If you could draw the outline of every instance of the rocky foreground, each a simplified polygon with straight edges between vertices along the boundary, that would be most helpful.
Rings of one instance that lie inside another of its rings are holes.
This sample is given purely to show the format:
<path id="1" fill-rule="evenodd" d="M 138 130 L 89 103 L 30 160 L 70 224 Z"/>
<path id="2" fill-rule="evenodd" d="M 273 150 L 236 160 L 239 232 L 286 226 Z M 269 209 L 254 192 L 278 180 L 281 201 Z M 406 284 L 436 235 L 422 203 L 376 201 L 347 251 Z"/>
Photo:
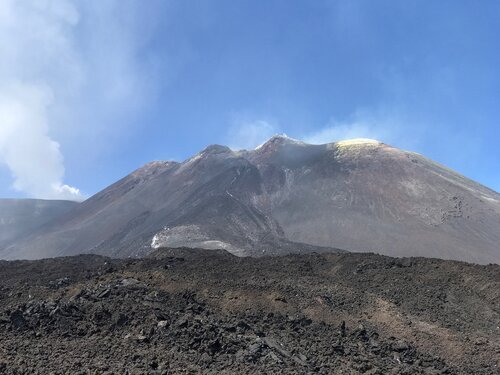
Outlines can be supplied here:
<path id="1" fill-rule="evenodd" d="M 239 258 L 217 251 L 175 250 L 164 249 L 143 260 L 114 260 L 98 256 L 81 256 L 38 261 L 0 262 L 0 374 L 349 374 L 500 374 L 500 265 L 479 266 L 457 262 L 418 258 L 398 259 L 369 254 L 294 255 L 270 258 Z"/>

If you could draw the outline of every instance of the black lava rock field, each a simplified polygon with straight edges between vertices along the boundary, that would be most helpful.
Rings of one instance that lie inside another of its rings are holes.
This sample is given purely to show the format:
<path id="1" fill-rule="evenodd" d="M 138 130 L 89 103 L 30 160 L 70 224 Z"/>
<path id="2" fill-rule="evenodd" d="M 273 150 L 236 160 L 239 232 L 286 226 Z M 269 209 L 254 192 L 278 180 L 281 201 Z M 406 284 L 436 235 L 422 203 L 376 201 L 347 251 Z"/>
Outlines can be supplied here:
<path id="1" fill-rule="evenodd" d="M 160 249 L 147 258 L 117 260 L 95 255 L 86 255 L 35 261 L 0 261 L 0 374 L 401 374 L 500 374 L 500 265 L 479 266 L 460 262 L 418 258 L 393 258 L 370 254 L 355 253 L 291 255 L 281 257 L 239 258 L 222 251 Z"/>

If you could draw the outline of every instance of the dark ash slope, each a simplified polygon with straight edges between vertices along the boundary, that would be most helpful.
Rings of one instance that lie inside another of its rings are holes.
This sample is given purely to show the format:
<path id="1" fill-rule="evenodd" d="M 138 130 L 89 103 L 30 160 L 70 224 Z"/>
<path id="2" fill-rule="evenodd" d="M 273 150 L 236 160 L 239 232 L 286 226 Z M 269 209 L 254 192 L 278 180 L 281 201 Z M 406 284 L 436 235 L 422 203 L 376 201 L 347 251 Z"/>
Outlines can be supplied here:
<path id="1" fill-rule="evenodd" d="M 0 249 L 17 240 L 19 240 L 31 233 L 36 229 L 46 224 L 65 213 L 76 206 L 77 202 L 54 200 L 24 199 L 0 199 Z"/>
<path id="2" fill-rule="evenodd" d="M 353 251 L 374 252 L 395 256 L 423 256 L 483 263 L 500 263 L 500 195 L 420 155 L 402 150 L 372 140 L 352 140 L 323 145 L 311 145 L 277 135 L 256 150 L 235 152 L 224 146 L 211 146 L 183 163 L 169 162 L 150 163 L 84 202 L 52 225 L 0 253 L 2 258 L 36 258 L 89 252 L 118 257 L 141 256 L 150 252 L 152 247 L 188 247 L 227 250 L 236 255 L 250 255 L 281 254 L 291 248 L 306 252 L 337 248 Z"/>

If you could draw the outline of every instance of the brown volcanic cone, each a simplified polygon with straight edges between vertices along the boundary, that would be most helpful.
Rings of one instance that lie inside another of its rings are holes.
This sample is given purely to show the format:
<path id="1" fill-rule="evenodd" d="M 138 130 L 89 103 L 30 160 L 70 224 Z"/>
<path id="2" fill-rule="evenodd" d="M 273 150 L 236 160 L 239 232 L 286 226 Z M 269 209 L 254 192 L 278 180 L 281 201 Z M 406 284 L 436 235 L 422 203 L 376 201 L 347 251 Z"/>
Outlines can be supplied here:
<path id="1" fill-rule="evenodd" d="M 76 207 L 52 225 L 4 250 L 0 255 L 9 258 L 35 258 L 91 252 L 113 256 L 130 256 L 143 255 L 151 251 L 151 246 L 221 248 L 238 255 L 280 254 L 290 252 L 324 251 L 330 248 L 373 252 L 396 256 L 423 256 L 462 260 L 480 263 L 500 262 L 500 195 L 420 155 L 395 148 L 373 140 L 353 140 L 321 145 L 311 145 L 282 136 L 276 136 L 253 151 L 233 151 L 226 147 L 213 145 L 183 163 L 167 162 L 150 163 Z"/>

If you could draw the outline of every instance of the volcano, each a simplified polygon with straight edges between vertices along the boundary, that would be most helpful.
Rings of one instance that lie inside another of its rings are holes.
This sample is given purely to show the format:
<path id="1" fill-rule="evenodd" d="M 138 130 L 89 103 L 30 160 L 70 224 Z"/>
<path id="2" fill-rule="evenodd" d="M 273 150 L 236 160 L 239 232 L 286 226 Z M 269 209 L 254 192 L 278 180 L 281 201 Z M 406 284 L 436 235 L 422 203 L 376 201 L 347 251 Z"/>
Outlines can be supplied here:
<path id="1" fill-rule="evenodd" d="M 87 253 L 118 257 L 142 256 L 159 247 L 184 247 L 226 250 L 238 256 L 255 256 L 343 250 L 358 252 L 371 252 L 398 257 L 417 256 L 459 260 L 478 263 L 500 263 L 500 194 L 465 177 L 419 154 L 399 149 L 375 140 L 356 139 L 314 146 L 285 136 L 275 136 L 256 149 L 235 151 L 225 146 L 212 145 L 184 162 L 160 161 L 149 163 L 23 238 L 3 247 L 0 257 L 10 259 L 30 259 Z"/>

